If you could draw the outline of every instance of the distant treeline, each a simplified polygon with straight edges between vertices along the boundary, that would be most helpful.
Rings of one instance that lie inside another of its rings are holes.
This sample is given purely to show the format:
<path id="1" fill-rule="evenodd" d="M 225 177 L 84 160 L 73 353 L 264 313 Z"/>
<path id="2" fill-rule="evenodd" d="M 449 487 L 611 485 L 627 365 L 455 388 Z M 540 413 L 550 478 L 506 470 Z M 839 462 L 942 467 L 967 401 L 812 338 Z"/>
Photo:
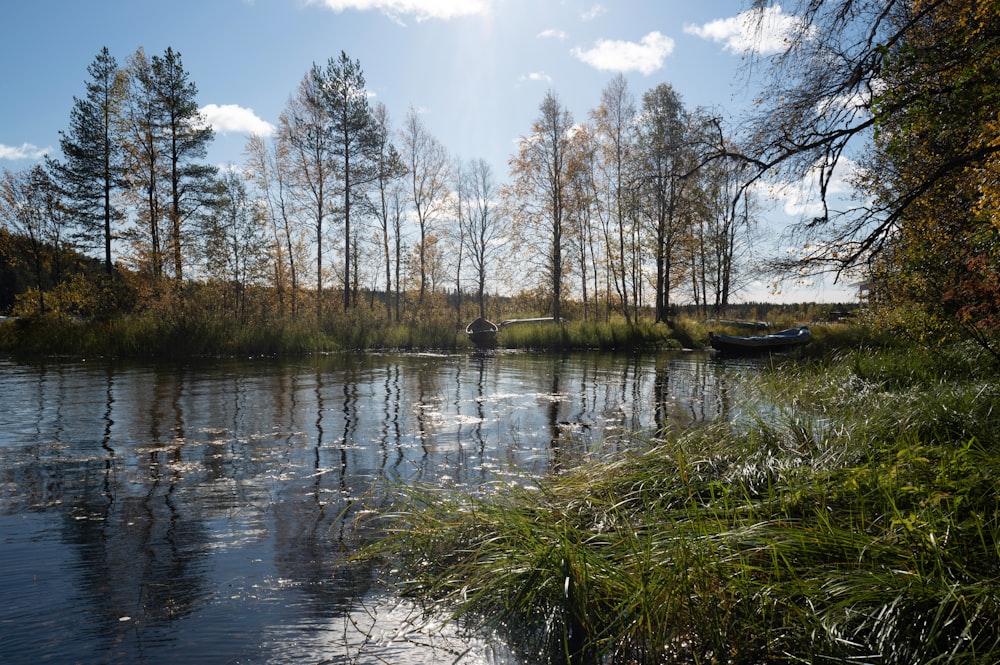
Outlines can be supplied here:
<path id="1" fill-rule="evenodd" d="M 37 311 L 37 297 L 48 295 L 47 311 L 87 317 L 98 315 L 117 316 L 131 314 L 137 298 L 129 296 L 134 280 L 120 269 L 116 270 L 118 286 L 116 301 L 98 306 L 79 294 L 70 293 L 82 284 L 96 284 L 105 279 L 105 268 L 101 261 L 70 248 L 59 248 L 43 243 L 33 243 L 30 238 L 12 234 L 0 226 L 0 316 Z M 717 318 L 730 320 L 776 322 L 793 320 L 800 322 L 837 320 L 856 311 L 859 303 L 783 303 L 749 302 L 728 305 L 724 311 L 707 310 L 703 305 L 688 304 L 671 306 L 671 316 L 702 320 Z M 545 314 L 548 302 L 542 294 L 527 292 L 514 296 L 490 296 L 491 308 L 496 319 L 532 314 Z M 384 303 L 384 294 L 362 288 L 359 298 L 373 309 Z M 454 311 L 463 305 L 455 292 L 441 294 L 435 304 Z M 583 318 L 582 304 L 570 301 L 565 305 L 568 318 L 578 320 Z M 592 312 L 589 317 L 597 320 L 609 318 L 614 312 Z M 468 307 L 474 299 L 466 295 L 461 299 Z M 652 308 L 647 308 L 648 319 L 653 316 Z"/>

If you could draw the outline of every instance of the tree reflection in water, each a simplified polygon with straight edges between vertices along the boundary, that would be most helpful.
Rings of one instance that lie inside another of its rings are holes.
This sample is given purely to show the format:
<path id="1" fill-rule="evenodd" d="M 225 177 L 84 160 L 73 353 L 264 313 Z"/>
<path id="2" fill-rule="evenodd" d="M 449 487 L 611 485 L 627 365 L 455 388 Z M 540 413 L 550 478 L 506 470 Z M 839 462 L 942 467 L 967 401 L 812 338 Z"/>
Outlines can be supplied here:
<path id="1" fill-rule="evenodd" d="M 486 641 L 459 639 L 453 628 L 428 624 L 377 586 L 385 571 L 347 563 L 369 537 L 357 517 L 386 499 L 383 489 L 416 482 L 475 488 L 556 471 L 596 455 L 614 454 L 622 444 L 616 430 L 678 428 L 712 419 L 738 417 L 741 398 L 732 393 L 752 366 L 722 364 L 696 353 L 618 357 L 601 354 L 548 355 L 479 353 L 466 355 L 362 354 L 319 356 L 289 361 L 216 361 L 176 366 L 91 362 L 0 363 L 0 562 L 6 574 L 0 578 L 0 653 L 11 662 L 275 663 L 349 659 L 356 662 L 509 662 Z M 430 652 L 414 650 L 417 639 L 433 645 Z M 456 661 L 458 647 L 472 649 Z"/>

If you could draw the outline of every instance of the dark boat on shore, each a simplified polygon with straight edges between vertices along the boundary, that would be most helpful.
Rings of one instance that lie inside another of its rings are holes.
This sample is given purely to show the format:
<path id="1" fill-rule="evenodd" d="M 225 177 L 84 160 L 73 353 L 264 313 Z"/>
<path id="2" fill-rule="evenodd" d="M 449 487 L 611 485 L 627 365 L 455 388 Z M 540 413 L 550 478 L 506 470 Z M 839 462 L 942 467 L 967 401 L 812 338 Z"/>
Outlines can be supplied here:
<path id="1" fill-rule="evenodd" d="M 500 327 L 484 318 L 480 317 L 468 324 L 466 328 L 466 333 L 474 345 L 481 348 L 488 348 L 496 345 L 496 338 Z"/>
<path id="2" fill-rule="evenodd" d="M 807 325 L 765 335 L 747 336 L 739 336 L 710 333 L 710 346 L 722 354 L 731 355 L 755 355 L 787 351 L 809 343 L 812 339 L 811 333 Z"/>

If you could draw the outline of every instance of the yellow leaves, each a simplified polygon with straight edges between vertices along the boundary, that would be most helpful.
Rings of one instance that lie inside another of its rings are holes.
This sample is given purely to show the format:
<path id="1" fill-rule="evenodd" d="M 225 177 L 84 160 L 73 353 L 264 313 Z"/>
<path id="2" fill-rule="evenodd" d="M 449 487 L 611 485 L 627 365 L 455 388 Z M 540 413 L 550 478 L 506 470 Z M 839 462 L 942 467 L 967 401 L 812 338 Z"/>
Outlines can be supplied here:
<path id="1" fill-rule="evenodd" d="M 948 24 L 956 30 L 957 36 L 969 39 L 975 39 L 982 35 L 993 21 L 1000 15 L 1000 0 L 955 0 L 938 4 L 938 0 L 914 0 L 911 12 L 915 17 L 927 13 L 932 21 L 938 25 Z"/>

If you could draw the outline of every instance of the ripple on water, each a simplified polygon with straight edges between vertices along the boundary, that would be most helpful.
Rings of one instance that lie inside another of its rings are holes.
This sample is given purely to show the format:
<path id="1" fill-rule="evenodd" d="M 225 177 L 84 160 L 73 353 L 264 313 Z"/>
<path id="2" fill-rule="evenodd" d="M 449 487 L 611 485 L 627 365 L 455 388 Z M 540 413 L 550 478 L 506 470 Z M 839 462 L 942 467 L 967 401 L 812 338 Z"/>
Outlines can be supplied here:
<path id="1" fill-rule="evenodd" d="M 310 662 L 351 663 L 361 665 L 515 665 L 519 662 L 498 638 L 466 633 L 455 624 L 440 617 L 428 617 L 415 605 L 407 600 L 382 594 L 371 594 L 361 600 L 348 612 L 324 625 L 309 624 L 277 627 L 266 639 L 272 652 L 265 661 L 270 665 L 289 665 Z"/>
<path id="2" fill-rule="evenodd" d="M 429 483 L 484 494 L 516 486 L 532 488 L 537 477 L 595 455 L 619 453 L 615 430 L 659 427 L 737 414 L 725 384 L 731 368 L 696 354 L 618 357 L 584 353 L 560 358 L 522 354 L 476 358 L 466 355 L 353 354 L 274 364 L 223 362 L 182 366 L 52 363 L 35 365 L 0 362 L 0 661 L 104 663 L 312 663 L 510 665 L 516 661 L 497 638 L 464 635 L 454 624 L 424 617 L 414 605 L 387 594 L 375 582 L 381 571 L 348 560 L 372 535 L 366 516 L 403 483 Z"/>

